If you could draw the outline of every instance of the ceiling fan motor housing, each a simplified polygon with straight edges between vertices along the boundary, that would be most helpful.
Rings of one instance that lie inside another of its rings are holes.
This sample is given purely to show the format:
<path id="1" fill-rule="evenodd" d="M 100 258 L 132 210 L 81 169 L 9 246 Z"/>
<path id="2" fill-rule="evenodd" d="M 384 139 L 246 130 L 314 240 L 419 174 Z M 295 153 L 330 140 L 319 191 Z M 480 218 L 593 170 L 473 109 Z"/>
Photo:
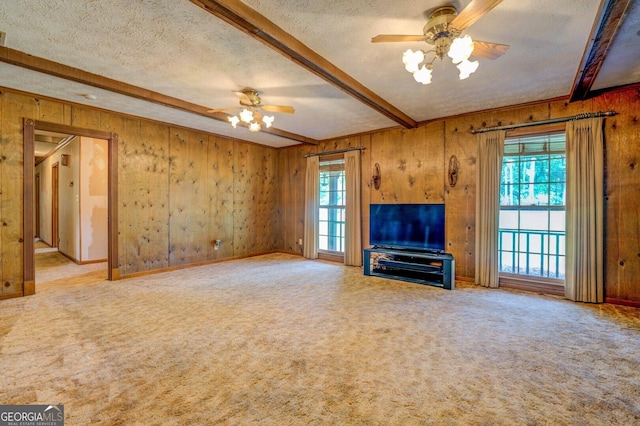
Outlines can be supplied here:
<path id="1" fill-rule="evenodd" d="M 422 30 L 425 37 L 425 41 L 430 44 L 436 45 L 438 40 L 443 38 L 447 38 L 450 40 L 457 37 L 461 32 L 449 26 L 450 22 L 457 16 L 457 11 L 455 7 L 449 6 L 438 8 L 429 14 L 429 20 Z"/>
<path id="2" fill-rule="evenodd" d="M 241 92 L 246 95 L 250 103 L 248 104 L 242 100 L 240 100 L 241 105 L 248 106 L 258 106 L 261 104 L 261 100 L 257 91 L 253 89 L 245 89 Z"/>

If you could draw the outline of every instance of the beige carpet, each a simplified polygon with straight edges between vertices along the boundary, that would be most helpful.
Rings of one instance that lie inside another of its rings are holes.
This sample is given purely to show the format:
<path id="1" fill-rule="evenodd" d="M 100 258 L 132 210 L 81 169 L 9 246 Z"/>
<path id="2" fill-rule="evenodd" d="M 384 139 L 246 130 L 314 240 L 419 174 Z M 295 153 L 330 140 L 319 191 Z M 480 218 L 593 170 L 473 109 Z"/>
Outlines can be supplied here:
<path id="1" fill-rule="evenodd" d="M 40 288 L 39 284 L 49 283 L 53 281 L 85 283 L 106 280 L 107 276 L 107 262 L 102 262 L 79 265 L 64 256 L 54 249 L 56 251 L 48 251 L 36 252 L 35 257 L 36 271 L 35 278 L 37 289 Z"/>
<path id="2" fill-rule="evenodd" d="M 618 306 L 577 304 L 553 297 L 503 290 L 488 290 L 458 283 L 454 291 L 361 275 L 362 270 L 278 253 L 203 267 L 112 282 L 90 275 L 85 281 L 63 278 L 38 285 L 36 296 L 0 301 L 0 404 L 65 404 L 66 425 L 211 425 L 215 424 L 314 425 L 628 425 L 640 423 L 640 310 Z"/>

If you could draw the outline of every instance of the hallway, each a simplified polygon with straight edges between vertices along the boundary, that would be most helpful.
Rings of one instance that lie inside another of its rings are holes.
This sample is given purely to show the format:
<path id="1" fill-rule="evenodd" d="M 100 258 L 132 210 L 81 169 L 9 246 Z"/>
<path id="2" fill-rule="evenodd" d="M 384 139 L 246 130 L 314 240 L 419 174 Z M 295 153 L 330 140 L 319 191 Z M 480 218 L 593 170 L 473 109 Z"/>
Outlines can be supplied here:
<path id="1" fill-rule="evenodd" d="M 44 243 L 40 241 L 35 244 L 35 261 L 36 269 L 35 273 L 36 283 L 36 292 L 38 286 L 43 284 L 70 283 L 88 283 L 107 279 L 107 262 L 94 263 L 79 265 L 67 258 L 54 248 L 51 248 Z"/>

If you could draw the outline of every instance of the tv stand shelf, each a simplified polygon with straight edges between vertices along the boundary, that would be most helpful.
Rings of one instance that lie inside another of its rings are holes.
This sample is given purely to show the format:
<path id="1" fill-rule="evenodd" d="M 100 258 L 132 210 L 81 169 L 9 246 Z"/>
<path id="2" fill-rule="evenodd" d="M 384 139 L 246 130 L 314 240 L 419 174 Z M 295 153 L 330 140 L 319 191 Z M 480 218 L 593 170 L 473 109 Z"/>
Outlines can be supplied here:
<path id="1" fill-rule="evenodd" d="M 377 276 L 436 286 L 450 290 L 454 289 L 455 275 L 455 261 L 452 255 L 447 253 L 437 253 L 395 249 L 376 247 L 364 249 L 364 275 Z"/>

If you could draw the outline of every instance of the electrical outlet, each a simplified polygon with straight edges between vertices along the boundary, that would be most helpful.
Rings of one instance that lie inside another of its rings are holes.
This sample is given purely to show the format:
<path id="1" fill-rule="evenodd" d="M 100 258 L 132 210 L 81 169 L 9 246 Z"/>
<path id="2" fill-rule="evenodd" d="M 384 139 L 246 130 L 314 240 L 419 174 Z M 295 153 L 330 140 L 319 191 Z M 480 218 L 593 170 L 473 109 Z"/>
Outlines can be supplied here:
<path id="1" fill-rule="evenodd" d="M 303 245 L 303 241 L 301 237 L 298 241 L 298 245 L 302 246 Z"/>
<path id="2" fill-rule="evenodd" d="M 219 250 L 220 246 L 222 241 L 220 240 L 214 240 L 214 250 Z"/>

